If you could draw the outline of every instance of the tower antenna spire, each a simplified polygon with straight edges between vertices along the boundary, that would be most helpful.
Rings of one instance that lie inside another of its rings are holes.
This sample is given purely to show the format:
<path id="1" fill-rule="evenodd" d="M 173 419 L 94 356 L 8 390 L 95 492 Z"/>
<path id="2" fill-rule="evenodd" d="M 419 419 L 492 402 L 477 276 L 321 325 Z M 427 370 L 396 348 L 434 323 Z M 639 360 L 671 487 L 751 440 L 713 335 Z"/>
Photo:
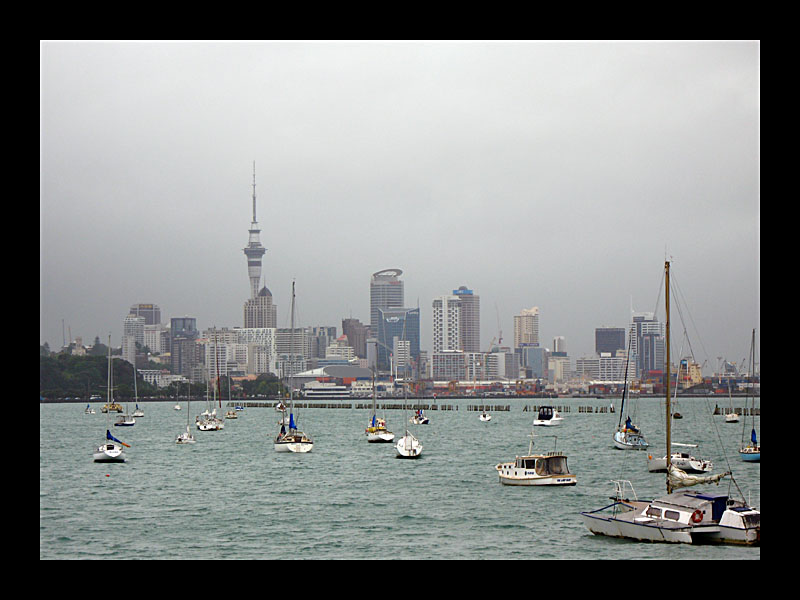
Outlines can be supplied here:
<path id="1" fill-rule="evenodd" d="M 253 161 L 253 218 L 252 223 L 257 222 L 256 215 L 256 189 L 255 166 L 255 161 Z"/>

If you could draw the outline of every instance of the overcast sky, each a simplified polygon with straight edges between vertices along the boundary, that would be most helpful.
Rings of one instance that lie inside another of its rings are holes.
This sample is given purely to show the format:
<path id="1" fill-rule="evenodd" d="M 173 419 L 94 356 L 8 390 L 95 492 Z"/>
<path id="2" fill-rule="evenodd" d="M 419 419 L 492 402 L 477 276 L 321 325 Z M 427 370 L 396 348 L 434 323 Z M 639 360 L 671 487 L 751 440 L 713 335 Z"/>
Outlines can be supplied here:
<path id="1" fill-rule="evenodd" d="M 164 323 L 174 316 L 194 316 L 200 328 L 242 326 L 249 284 L 244 253 L 251 218 L 252 172 L 255 160 L 261 242 L 266 248 L 262 276 L 278 307 L 278 326 L 288 327 L 292 278 L 296 279 L 298 325 L 336 325 L 350 315 L 368 324 L 370 274 L 391 267 L 404 270 L 406 305 L 421 307 L 422 350 L 432 351 L 432 299 L 465 285 L 481 297 L 481 344 L 486 348 L 501 329 L 504 344 L 513 345 L 513 314 L 538 305 L 541 343 L 551 349 L 553 336 L 564 336 L 572 359 L 594 352 L 595 327 L 628 325 L 631 312 L 656 310 L 665 256 L 671 259 L 696 357 L 715 371 L 718 355 L 739 363 L 748 353 L 752 327 L 760 330 L 760 129 L 759 42 L 739 42 L 219 42 L 42 42 L 40 49 L 40 340 L 56 350 L 62 343 L 62 319 L 75 338 L 121 341 L 123 319 L 132 303 L 158 303 Z M 675 314 L 672 337 L 680 337 L 680 321 Z"/>

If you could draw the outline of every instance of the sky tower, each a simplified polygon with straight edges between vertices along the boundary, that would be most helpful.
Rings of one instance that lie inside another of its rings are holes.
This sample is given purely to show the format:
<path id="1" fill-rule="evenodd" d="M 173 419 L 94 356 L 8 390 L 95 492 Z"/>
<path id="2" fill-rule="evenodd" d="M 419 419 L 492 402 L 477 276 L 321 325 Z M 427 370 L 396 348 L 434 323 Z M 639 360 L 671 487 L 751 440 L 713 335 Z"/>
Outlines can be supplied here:
<path id="1" fill-rule="evenodd" d="M 250 282 L 251 295 L 251 299 L 255 299 L 258 294 L 261 274 L 262 258 L 267 250 L 261 245 L 259 237 L 260 231 L 256 218 L 255 167 L 255 160 L 253 163 L 253 193 L 252 197 L 253 207 L 253 216 L 251 225 L 249 231 L 249 239 L 247 247 L 243 250 L 247 258 L 248 268 L 248 274 Z"/>

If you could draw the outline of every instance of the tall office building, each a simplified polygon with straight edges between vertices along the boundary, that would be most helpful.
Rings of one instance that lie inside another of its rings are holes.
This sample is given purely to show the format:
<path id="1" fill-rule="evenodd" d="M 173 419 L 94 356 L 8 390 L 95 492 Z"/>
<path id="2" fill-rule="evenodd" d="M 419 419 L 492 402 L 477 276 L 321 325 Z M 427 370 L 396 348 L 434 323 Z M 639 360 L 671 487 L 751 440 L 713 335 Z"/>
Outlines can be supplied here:
<path id="1" fill-rule="evenodd" d="M 252 203 L 253 217 L 249 231 L 249 239 L 247 247 L 243 250 L 247 259 L 249 280 L 250 280 L 251 299 L 256 299 L 259 293 L 259 289 L 262 265 L 262 258 L 266 251 L 260 242 L 260 230 L 256 219 L 255 166 L 255 161 L 253 164 L 253 190 Z"/>
<path id="2" fill-rule="evenodd" d="M 539 345 L 539 307 L 533 307 L 529 309 L 523 309 L 520 314 L 514 316 L 514 348 L 519 348 L 525 345 Z"/>
<path id="3" fill-rule="evenodd" d="M 402 308 L 404 304 L 404 282 L 398 278 L 403 272 L 399 269 L 386 269 L 373 274 L 370 283 L 370 332 L 373 337 L 378 337 L 380 317 L 379 310 L 386 310 L 394 308 Z"/>
<path id="4" fill-rule="evenodd" d="M 159 306 L 154 304 L 143 304 L 135 304 L 130 307 L 129 313 L 136 316 L 145 318 L 144 325 L 156 325 L 161 324 L 161 315 Z"/>
<path id="5" fill-rule="evenodd" d="M 434 298 L 432 303 L 433 311 L 433 353 L 453 352 L 462 350 L 461 345 L 461 302 L 457 296 L 450 295 Z"/>
<path id="6" fill-rule="evenodd" d="M 630 342 L 630 358 L 636 366 L 637 376 L 642 376 L 649 371 L 663 371 L 666 354 L 664 331 L 664 325 L 654 318 L 654 312 L 634 312 L 629 328 Z"/>
<path id="7" fill-rule="evenodd" d="M 609 353 L 613 356 L 616 355 L 617 350 L 625 350 L 625 332 L 624 328 L 608 327 L 595 328 L 595 353 L 599 355 L 602 353 Z"/>
<path id="8" fill-rule="evenodd" d="M 418 362 L 420 350 L 420 312 L 418 308 L 395 308 L 391 309 L 379 309 L 377 362 L 379 369 L 387 370 L 392 366 L 389 358 L 390 352 L 394 356 L 409 356 L 414 362 Z"/>
<path id="9" fill-rule="evenodd" d="M 369 328 L 363 324 L 357 319 L 350 318 L 342 320 L 342 328 L 343 334 L 347 336 L 348 344 L 354 349 L 355 355 L 361 358 L 366 358 L 366 340 L 369 335 Z"/>
<path id="10" fill-rule="evenodd" d="M 273 328 L 277 327 L 277 309 L 273 302 L 272 294 L 268 288 L 264 286 L 256 297 L 248 299 L 244 305 L 244 328 Z"/>
<path id="11" fill-rule="evenodd" d="M 188 317 L 172 317 L 170 323 L 171 370 L 173 374 L 185 375 L 194 381 L 198 381 L 197 375 L 194 371 L 201 358 L 196 342 L 199 333 L 196 326 L 196 318 Z"/>
<path id="12" fill-rule="evenodd" d="M 465 286 L 460 286 L 457 290 L 453 290 L 453 296 L 457 297 L 461 306 L 460 313 L 460 349 L 466 352 L 481 352 L 480 343 L 480 297 Z"/>

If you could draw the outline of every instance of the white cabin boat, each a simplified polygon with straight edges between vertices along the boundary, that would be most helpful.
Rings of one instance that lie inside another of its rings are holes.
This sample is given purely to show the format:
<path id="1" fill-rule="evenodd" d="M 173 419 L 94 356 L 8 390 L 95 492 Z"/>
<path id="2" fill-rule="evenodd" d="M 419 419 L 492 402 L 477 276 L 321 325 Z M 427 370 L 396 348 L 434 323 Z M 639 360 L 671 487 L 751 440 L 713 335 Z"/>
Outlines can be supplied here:
<path id="1" fill-rule="evenodd" d="M 407 429 L 405 434 L 400 438 L 395 446 L 396 452 L 396 458 L 419 458 L 423 449 L 422 443 L 412 434 Z"/>
<path id="2" fill-rule="evenodd" d="M 549 452 L 544 454 L 529 454 L 525 456 L 517 456 L 513 462 L 509 462 L 497 464 L 495 468 L 498 473 L 500 483 L 507 485 L 529 486 L 546 485 L 576 485 L 577 479 L 575 475 L 569 472 L 566 456 L 560 452 Z"/>
<path id="3" fill-rule="evenodd" d="M 559 412 L 551 406 L 543 406 L 539 408 L 537 417 L 533 422 L 533 426 L 556 426 L 561 425 L 563 418 Z"/>

